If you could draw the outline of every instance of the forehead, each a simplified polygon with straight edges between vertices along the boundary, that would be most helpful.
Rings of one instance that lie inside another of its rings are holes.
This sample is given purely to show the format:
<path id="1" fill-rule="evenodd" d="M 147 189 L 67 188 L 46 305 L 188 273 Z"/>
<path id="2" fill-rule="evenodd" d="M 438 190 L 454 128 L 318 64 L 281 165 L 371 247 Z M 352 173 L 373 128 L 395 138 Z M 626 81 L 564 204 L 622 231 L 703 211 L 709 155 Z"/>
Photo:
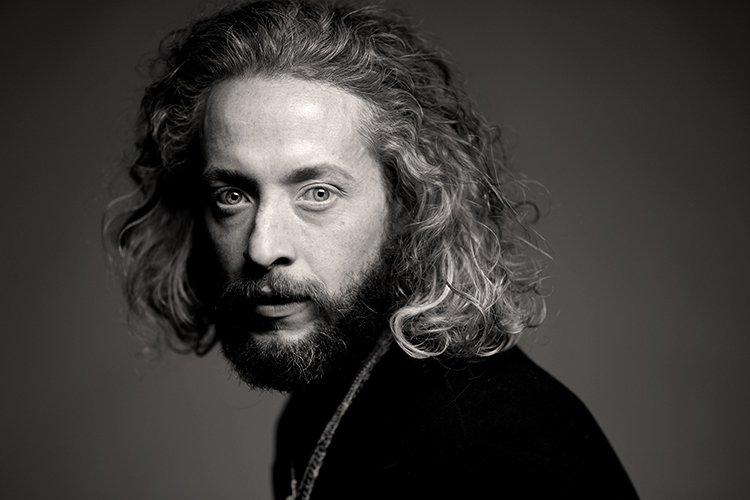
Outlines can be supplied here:
<path id="1" fill-rule="evenodd" d="M 262 150 L 261 146 L 272 144 L 288 153 L 304 152 L 305 148 L 327 148 L 333 154 L 344 145 L 366 146 L 362 131 L 368 114 L 368 105 L 364 100 L 338 88 L 329 85 L 292 78 L 253 78 L 232 79 L 220 83 L 210 94 L 204 120 L 204 145 L 207 154 L 220 154 L 222 149 L 240 144 L 252 145 L 255 150 Z"/>

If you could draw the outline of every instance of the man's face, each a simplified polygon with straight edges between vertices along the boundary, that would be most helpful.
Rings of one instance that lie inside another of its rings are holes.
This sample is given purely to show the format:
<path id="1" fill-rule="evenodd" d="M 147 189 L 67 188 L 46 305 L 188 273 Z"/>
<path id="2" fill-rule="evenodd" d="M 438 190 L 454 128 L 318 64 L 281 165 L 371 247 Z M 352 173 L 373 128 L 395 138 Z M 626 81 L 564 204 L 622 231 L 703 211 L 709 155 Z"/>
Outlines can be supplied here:
<path id="1" fill-rule="evenodd" d="M 361 308 L 363 289 L 378 295 L 376 283 L 384 278 L 375 275 L 383 265 L 381 251 L 386 240 L 387 198 L 381 168 L 368 149 L 360 133 L 365 103 L 360 98 L 332 87 L 291 78 L 281 79 L 232 79 L 218 85 L 209 97 L 204 124 L 203 148 L 206 162 L 203 177 L 208 193 L 205 215 L 207 231 L 228 285 L 218 307 L 217 327 L 232 331 L 235 346 L 224 344 L 224 351 L 266 351 L 276 364 L 293 362 L 284 358 L 285 351 L 311 357 L 304 346 L 320 340 L 342 344 L 341 339 L 331 339 L 330 329 L 340 328 L 341 316 L 357 313 L 351 309 Z M 294 363 L 316 362 L 296 359 Z M 255 385 L 272 385 L 252 380 Z M 238 362 L 228 355 L 239 371 Z"/>

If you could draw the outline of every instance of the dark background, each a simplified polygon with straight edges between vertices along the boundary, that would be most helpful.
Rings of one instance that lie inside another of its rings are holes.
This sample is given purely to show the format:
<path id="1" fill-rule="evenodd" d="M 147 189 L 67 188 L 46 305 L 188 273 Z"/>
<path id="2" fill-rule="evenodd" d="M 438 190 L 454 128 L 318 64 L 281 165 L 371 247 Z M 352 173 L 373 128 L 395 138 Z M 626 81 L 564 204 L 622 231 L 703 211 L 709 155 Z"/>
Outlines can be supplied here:
<path id="1" fill-rule="evenodd" d="M 386 4 L 403 7 L 453 55 L 486 115 L 508 131 L 517 165 L 550 189 L 552 211 L 537 228 L 554 252 L 548 322 L 524 340 L 524 350 L 582 397 L 603 427 L 644 499 L 750 498 L 750 369 L 746 360 L 750 344 L 747 325 L 750 230 L 749 175 L 748 19 L 740 15 L 740 3 L 553 1 L 460 1 L 395 0 Z M 130 128 L 145 79 L 135 69 L 162 36 L 205 8 L 203 0 L 127 1 L 6 2 L 0 10 L 1 188 L 2 339 L 0 346 L 0 496 L 4 499 L 74 498 L 79 499 L 268 499 L 273 422 L 283 400 L 279 395 L 252 393 L 233 379 L 216 352 L 202 359 L 172 355 L 150 365 L 136 358 L 137 345 L 128 339 L 122 303 L 114 281 L 107 277 L 99 233 L 101 212 L 114 192 L 108 182 L 128 147 Z"/>

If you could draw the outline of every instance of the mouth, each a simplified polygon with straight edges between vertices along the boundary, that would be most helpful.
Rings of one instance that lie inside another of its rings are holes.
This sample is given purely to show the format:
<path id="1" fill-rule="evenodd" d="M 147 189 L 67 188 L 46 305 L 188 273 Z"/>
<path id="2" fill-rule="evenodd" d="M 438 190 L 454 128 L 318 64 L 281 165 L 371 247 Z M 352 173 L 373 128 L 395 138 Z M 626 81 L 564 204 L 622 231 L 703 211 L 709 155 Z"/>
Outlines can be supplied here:
<path id="1" fill-rule="evenodd" d="M 251 330 L 256 336 L 266 337 L 270 334 L 275 338 L 290 340 L 302 338 L 305 333 L 309 332 L 317 317 L 318 311 L 315 303 L 309 300 L 291 301 L 257 302 L 251 309 L 256 319 Z"/>
<path id="2" fill-rule="evenodd" d="M 257 315 L 262 317 L 275 319 L 290 318 L 294 316 L 304 316 L 311 307 L 310 301 L 275 301 L 270 300 L 257 303 L 253 308 L 253 312 Z"/>

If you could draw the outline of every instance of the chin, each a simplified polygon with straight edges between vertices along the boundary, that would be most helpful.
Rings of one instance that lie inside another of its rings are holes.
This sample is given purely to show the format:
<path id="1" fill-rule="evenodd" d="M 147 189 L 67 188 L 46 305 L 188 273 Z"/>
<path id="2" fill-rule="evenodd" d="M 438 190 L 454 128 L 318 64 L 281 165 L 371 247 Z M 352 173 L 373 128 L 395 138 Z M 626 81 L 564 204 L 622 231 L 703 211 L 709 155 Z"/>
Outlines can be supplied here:
<path id="1" fill-rule="evenodd" d="M 242 332 L 235 329 L 222 332 L 221 341 L 223 354 L 230 362 L 239 378 L 254 388 L 263 390 L 268 389 L 284 392 L 293 392 L 322 377 L 331 367 L 348 354 L 347 343 L 316 325 L 303 329 L 273 329 L 262 332 Z"/>
<path id="2" fill-rule="evenodd" d="M 305 328 L 281 328 L 267 331 L 250 333 L 254 340 L 260 345 L 268 345 L 272 344 L 285 345 L 292 345 L 309 339 L 313 334 L 315 328 L 312 325 Z"/>

